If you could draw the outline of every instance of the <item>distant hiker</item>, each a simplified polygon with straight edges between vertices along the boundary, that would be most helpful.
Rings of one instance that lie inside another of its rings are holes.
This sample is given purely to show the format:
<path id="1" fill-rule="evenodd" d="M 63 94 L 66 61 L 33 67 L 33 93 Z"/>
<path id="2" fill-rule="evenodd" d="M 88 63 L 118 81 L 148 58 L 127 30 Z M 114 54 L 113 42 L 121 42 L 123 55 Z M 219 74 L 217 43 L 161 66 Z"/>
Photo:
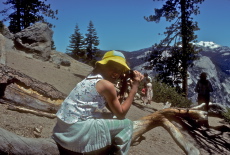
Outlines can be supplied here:
<path id="1" fill-rule="evenodd" d="M 210 92 L 213 92 L 213 89 L 211 84 L 209 80 L 207 80 L 207 74 L 204 72 L 203 71 L 200 75 L 200 78 L 197 83 L 195 88 L 195 92 L 199 93 L 198 94 L 198 104 L 200 104 L 205 103 L 206 105 L 204 110 L 207 111 L 208 111 L 208 107 L 210 100 Z"/>
<path id="2" fill-rule="evenodd" d="M 153 96 L 152 83 L 151 84 L 150 79 L 147 79 L 147 93 L 146 91 L 147 104 L 151 104 L 151 103 Z"/>
<path id="3" fill-rule="evenodd" d="M 147 101 L 146 99 L 147 93 L 147 84 L 145 83 L 141 91 L 141 100 L 142 100 L 144 105 L 146 105 Z"/>
<path id="4" fill-rule="evenodd" d="M 147 83 L 144 84 L 144 87 L 142 91 L 146 93 L 145 94 L 143 93 L 144 94 L 142 98 L 142 99 L 144 103 L 144 105 L 147 104 L 151 104 L 152 99 L 153 95 L 152 84 L 150 81 L 150 79 L 147 79 Z"/>
<path id="5" fill-rule="evenodd" d="M 143 83 L 146 84 L 148 83 L 147 79 L 149 79 L 149 80 L 152 84 L 152 78 L 147 74 L 149 73 L 144 73 L 144 76 Z"/>
<path id="6" fill-rule="evenodd" d="M 89 153 L 96 154 L 97 151 L 109 147 L 116 148 L 110 153 L 127 155 L 130 146 L 133 130 L 133 122 L 125 117 L 131 106 L 135 95 L 138 89 L 139 84 L 144 77 L 140 72 L 134 70 L 134 77 L 131 84 L 131 89 L 125 101 L 120 104 L 114 84 L 126 70 L 130 70 L 126 63 L 126 59 L 122 53 L 117 51 L 107 51 L 104 55 L 101 61 L 97 61 L 94 69 L 87 77 L 77 84 L 75 88 L 70 93 L 66 99 L 65 99 L 57 113 L 57 123 L 53 130 L 53 138 L 56 142 L 58 146 L 60 154 Z M 106 105 L 113 114 L 108 118 L 103 117 L 103 115 L 99 110 L 103 109 Z"/>
<path id="7" fill-rule="evenodd" d="M 207 74 L 204 72 L 203 71 L 200 75 L 200 78 L 197 83 L 195 88 L 195 92 L 199 93 L 198 94 L 198 103 L 199 105 L 203 103 L 205 103 L 205 106 L 204 111 L 207 111 L 208 113 L 209 108 L 210 96 L 210 92 L 213 92 L 213 89 L 211 84 L 209 80 L 207 80 Z M 207 121 L 205 125 L 206 126 L 208 126 Z"/>

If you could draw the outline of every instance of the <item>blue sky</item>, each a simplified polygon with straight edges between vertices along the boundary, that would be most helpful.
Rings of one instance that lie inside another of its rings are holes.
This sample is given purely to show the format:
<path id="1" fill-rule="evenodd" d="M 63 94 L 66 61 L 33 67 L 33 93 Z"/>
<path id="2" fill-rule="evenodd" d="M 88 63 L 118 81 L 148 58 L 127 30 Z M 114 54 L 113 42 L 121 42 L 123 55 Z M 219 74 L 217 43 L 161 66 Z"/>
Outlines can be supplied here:
<path id="1" fill-rule="evenodd" d="M 154 8 L 159 8 L 162 6 L 162 2 L 150 0 L 64 0 L 47 0 L 53 10 L 58 9 L 59 11 L 58 16 L 59 20 L 52 20 L 48 19 L 48 21 L 54 24 L 57 28 L 53 28 L 54 33 L 53 38 L 57 51 L 65 52 L 70 40 L 69 38 L 74 32 L 74 30 L 77 23 L 83 36 L 87 33 L 87 28 L 91 19 L 97 32 L 100 42 L 99 49 L 106 50 L 118 50 L 133 51 L 149 47 L 158 42 L 165 36 L 157 34 L 164 32 L 167 26 L 171 25 L 171 23 L 167 22 L 163 19 L 158 23 L 145 21 L 143 16 L 148 16 L 154 13 Z M 197 22 L 201 30 L 197 31 L 198 41 L 212 41 L 223 46 L 230 46 L 230 0 L 207 0 L 200 5 L 200 14 L 194 18 Z M 0 5 L 0 10 L 7 6 Z M 1 2 L 6 0 L 0 0 Z"/>

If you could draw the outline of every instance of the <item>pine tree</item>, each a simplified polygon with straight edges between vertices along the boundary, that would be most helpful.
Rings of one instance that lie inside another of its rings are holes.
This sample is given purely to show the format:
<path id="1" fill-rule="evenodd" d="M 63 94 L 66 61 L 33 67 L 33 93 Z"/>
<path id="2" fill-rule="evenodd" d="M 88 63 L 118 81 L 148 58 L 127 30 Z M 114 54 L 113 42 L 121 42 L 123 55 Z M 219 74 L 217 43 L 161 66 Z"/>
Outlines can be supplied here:
<path id="1" fill-rule="evenodd" d="M 160 21 L 161 17 L 165 17 L 168 22 L 175 21 L 171 26 L 166 28 L 166 32 L 163 33 L 167 36 L 161 42 L 158 46 L 153 46 L 154 52 L 150 55 L 149 60 L 152 66 L 155 67 L 158 65 L 158 69 L 160 69 L 159 64 L 162 63 L 163 66 L 172 66 L 173 64 L 173 68 L 179 68 L 174 70 L 176 73 L 172 73 L 172 67 L 171 68 L 170 72 L 166 73 L 164 77 L 167 79 L 172 78 L 172 74 L 177 78 L 175 83 L 178 83 L 178 81 L 182 80 L 182 91 L 186 97 L 188 93 L 188 82 L 187 84 L 188 75 L 187 73 L 188 67 L 192 66 L 193 60 L 197 59 L 197 54 L 199 51 L 195 49 L 192 43 L 196 41 L 197 36 L 194 33 L 194 31 L 199 30 L 197 22 L 194 22 L 192 16 L 200 13 L 199 10 L 198 4 L 200 4 L 205 0 L 166 0 L 165 4 L 163 5 L 161 9 L 155 9 L 155 15 L 151 15 L 144 18 L 148 21 L 153 21 L 158 23 Z M 162 53 L 167 49 L 171 56 L 163 62 L 162 61 Z M 160 63 L 158 64 L 153 64 L 154 60 Z M 174 40 L 175 42 L 171 48 L 170 46 Z M 161 68 L 163 73 L 165 68 Z M 175 61 L 177 63 L 171 63 Z M 181 46 L 180 48 L 177 46 Z"/>
<path id="2" fill-rule="evenodd" d="M 84 57 L 84 38 L 82 34 L 80 32 L 80 28 L 79 30 L 78 24 L 76 24 L 74 34 L 73 33 L 70 37 L 70 44 L 67 48 L 67 53 L 73 57 L 74 58 L 78 60 L 80 60 L 80 58 Z"/>
<path id="3" fill-rule="evenodd" d="M 0 33 L 2 33 L 4 28 L 4 25 L 2 21 L 0 21 Z"/>
<path id="4" fill-rule="evenodd" d="M 10 20 L 9 30 L 13 33 L 15 33 L 19 32 L 27 27 L 28 27 L 37 22 L 43 22 L 47 23 L 50 27 L 54 27 L 53 26 L 51 23 L 47 22 L 44 16 L 49 17 L 53 19 L 58 19 L 55 15 L 59 14 L 58 13 L 58 10 L 53 11 L 50 6 L 50 4 L 46 4 L 44 3 L 48 0 L 40 1 L 42 0 L 5 0 L 7 1 L 2 3 L 4 4 L 7 5 L 13 5 L 8 8 L 1 11 L 0 12 L 3 16 L 7 16 L 3 19 L 3 22 L 9 20 Z M 13 10 L 13 12 L 9 14 L 6 14 L 11 10 Z"/>
<path id="5" fill-rule="evenodd" d="M 96 29 L 95 29 L 92 20 L 91 22 L 90 20 L 89 25 L 87 30 L 88 32 L 88 33 L 84 35 L 86 35 L 85 42 L 86 54 L 87 58 L 86 62 L 91 62 L 91 64 L 95 64 L 93 63 L 97 60 L 96 59 L 98 52 L 97 53 L 98 49 L 97 46 L 99 45 L 99 41 L 97 35 Z"/>
<path id="6" fill-rule="evenodd" d="M 56 50 L 56 47 L 53 40 L 51 42 L 51 50 Z"/>

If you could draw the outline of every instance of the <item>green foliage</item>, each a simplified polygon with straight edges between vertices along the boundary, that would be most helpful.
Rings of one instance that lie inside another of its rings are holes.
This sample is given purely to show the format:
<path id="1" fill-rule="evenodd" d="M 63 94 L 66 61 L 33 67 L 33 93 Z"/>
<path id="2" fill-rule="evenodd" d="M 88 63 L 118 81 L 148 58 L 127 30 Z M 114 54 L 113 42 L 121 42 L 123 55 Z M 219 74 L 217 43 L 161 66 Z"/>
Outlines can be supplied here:
<path id="1" fill-rule="evenodd" d="M 99 45 L 99 41 L 97 35 L 96 29 L 95 29 L 92 21 L 89 22 L 88 30 L 87 28 L 88 33 L 84 35 L 86 36 L 85 41 L 86 52 L 87 58 L 86 62 L 89 62 L 96 59 L 96 57 L 98 50 L 97 46 Z"/>
<path id="2" fill-rule="evenodd" d="M 67 48 L 67 53 L 71 53 L 72 57 L 76 59 L 77 60 L 85 59 L 84 54 L 85 56 L 84 42 L 84 38 L 82 34 L 80 32 L 80 28 L 79 30 L 78 24 L 76 24 L 74 32 L 75 33 L 70 36 L 70 44 Z"/>
<path id="3" fill-rule="evenodd" d="M 227 108 L 227 112 L 226 112 L 222 114 L 226 122 L 230 123 L 230 108 Z"/>
<path id="4" fill-rule="evenodd" d="M 84 38 L 82 34 L 80 32 L 78 25 L 76 25 L 74 33 L 70 37 L 70 44 L 67 48 L 66 53 L 75 59 L 82 62 L 87 64 L 91 66 L 94 66 L 97 60 L 96 58 L 101 57 L 101 53 L 100 53 L 98 48 L 96 47 L 99 45 L 99 41 L 97 36 L 96 29 L 95 29 L 92 21 L 90 21 L 87 31 L 89 32 L 85 34 L 86 38 Z"/>
<path id="5" fill-rule="evenodd" d="M 155 9 L 155 15 L 151 15 L 148 17 L 143 17 L 149 22 L 153 21 L 157 23 L 160 21 L 161 17 L 164 17 L 167 21 L 171 22 L 172 21 L 176 21 L 172 25 L 166 28 L 166 32 L 164 32 L 165 38 L 160 42 L 158 46 L 153 46 L 153 52 L 147 60 L 150 62 L 156 62 L 147 67 L 150 68 L 157 67 L 154 65 L 158 65 L 158 70 L 162 72 L 161 76 L 168 80 L 166 81 L 172 83 L 169 85 L 174 85 L 173 81 L 182 82 L 182 90 L 187 97 L 187 71 L 188 67 L 192 66 L 192 61 L 196 59 L 196 55 L 199 51 L 198 52 L 190 42 L 195 42 L 197 37 L 194 33 L 194 31 L 199 30 L 197 23 L 198 22 L 194 22 L 192 16 L 199 14 L 199 9 L 198 4 L 201 4 L 204 0 L 191 1 L 189 0 L 166 0 L 165 4 L 159 9 Z M 169 53 L 169 57 L 167 59 L 163 54 L 166 49 Z M 155 54 L 158 49 L 158 55 Z M 166 66 L 166 69 L 171 71 L 165 71 Z M 182 46 L 179 49 L 178 46 Z M 160 65 L 164 65 L 161 68 Z M 172 47 L 173 42 L 174 40 L 174 44 Z"/>
<path id="6" fill-rule="evenodd" d="M 177 46 L 171 47 L 166 48 L 162 46 L 156 46 L 158 47 L 152 49 L 152 53 L 150 54 L 148 59 L 150 62 L 148 67 L 154 67 L 154 68 L 158 73 L 157 77 L 156 75 L 157 80 L 169 85 L 169 86 L 178 88 L 177 90 L 179 93 L 183 90 L 178 86 L 182 83 L 183 71 L 183 67 L 181 62 L 183 58 L 181 55 L 181 47 Z M 193 60 L 197 59 L 197 53 L 192 53 L 187 57 L 191 60 L 186 62 L 189 66 L 193 66 L 192 65 Z"/>
<path id="7" fill-rule="evenodd" d="M 28 27 L 37 22 L 44 22 L 48 24 L 50 28 L 54 26 L 51 23 L 47 22 L 44 16 L 49 17 L 53 19 L 59 19 L 55 16 L 58 14 L 58 10 L 53 11 L 50 6 L 50 4 L 46 4 L 44 3 L 48 0 L 40 1 L 42 0 L 6 0 L 6 1 L 2 3 L 6 5 L 12 5 L 5 9 L 0 11 L 0 14 L 4 15 L 2 16 L 7 16 L 2 20 L 5 21 L 10 20 L 9 30 L 13 33 L 15 33 L 19 32 L 27 27 Z M 7 13 L 10 12 L 10 14 Z"/>
<path id="8" fill-rule="evenodd" d="M 189 108 L 191 106 L 192 102 L 186 98 L 181 94 L 177 93 L 176 88 L 171 87 L 166 84 L 155 81 L 153 81 L 153 99 L 154 102 L 159 102 L 166 103 L 167 101 L 171 103 L 173 107 Z"/>
<path id="9" fill-rule="evenodd" d="M 51 42 L 51 50 L 56 50 L 56 47 L 53 40 Z"/>

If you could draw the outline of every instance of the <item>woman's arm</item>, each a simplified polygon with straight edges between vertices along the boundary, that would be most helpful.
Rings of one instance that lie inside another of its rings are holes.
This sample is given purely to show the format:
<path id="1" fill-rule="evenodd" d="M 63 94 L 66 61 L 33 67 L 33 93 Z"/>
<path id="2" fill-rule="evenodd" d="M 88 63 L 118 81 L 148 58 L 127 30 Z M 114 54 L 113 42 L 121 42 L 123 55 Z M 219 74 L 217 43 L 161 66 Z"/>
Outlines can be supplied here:
<path id="1" fill-rule="evenodd" d="M 96 84 L 96 88 L 99 94 L 103 95 L 105 98 L 111 110 L 115 116 L 119 119 L 123 119 L 127 113 L 133 101 L 134 97 L 137 92 L 140 81 L 143 79 L 143 75 L 136 71 L 134 71 L 135 77 L 132 83 L 132 86 L 128 96 L 125 101 L 121 104 L 118 99 L 116 90 L 113 84 L 110 82 L 106 80 L 101 80 Z"/>

